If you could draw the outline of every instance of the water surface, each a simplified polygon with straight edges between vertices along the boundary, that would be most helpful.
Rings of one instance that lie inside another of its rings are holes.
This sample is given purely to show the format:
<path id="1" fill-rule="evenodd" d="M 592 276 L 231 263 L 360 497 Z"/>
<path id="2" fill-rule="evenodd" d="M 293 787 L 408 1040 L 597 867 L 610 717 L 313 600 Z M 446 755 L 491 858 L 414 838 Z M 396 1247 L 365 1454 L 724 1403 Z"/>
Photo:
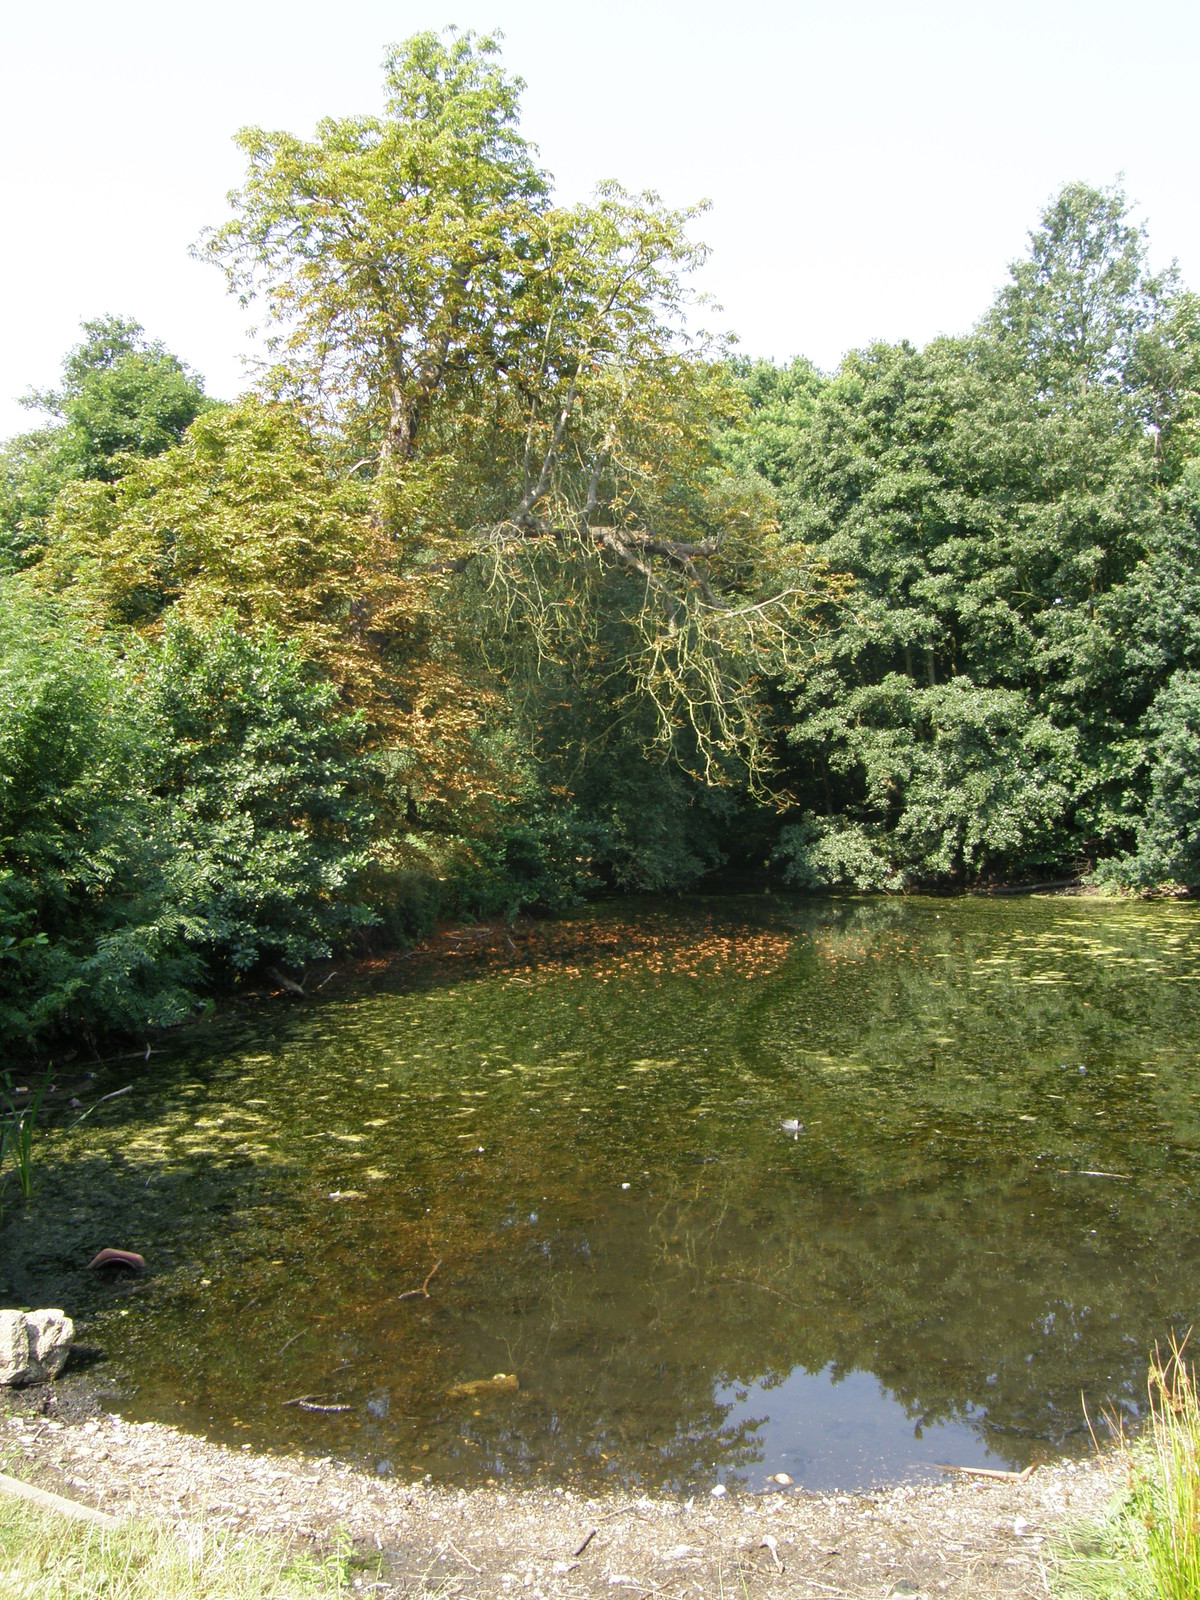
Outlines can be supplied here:
<path id="1" fill-rule="evenodd" d="M 810 1487 L 847 1487 L 931 1473 L 939 1461 L 1014 1466 L 1088 1444 L 1082 1408 L 1137 1411 L 1153 1342 L 1190 1326 L 1200 1305 L 1200 1246 L 1194 1226 L 1200 1135 L 1196 1010 L 1200 933 L 1195 906 L 1067 899 L 814 901 L 767 897 L 599 909 L 554 930 L 541 961 L 471 971 L 400 967 L 317 1003 L 279 1005 L 170 1045 L 83 1126 L 44 1135 L 37 1197 L 0 1232 L 0 1290 L 7 1302 L 63 1304 L 79 1317 L 123 1412 L 262 1447 L 299 1447 L 450 1482 L 544 1479 L 704 1489 L 718 1479 L 759 1489 L 778 1471 Z M 102 1284 L 82 1264 L 108 1244 L 141 1250 L 151 1270 L 139 1281 Z M 450 1396 L 456 1383 L 516 1373 L 520 1391 Z M 95 1094 L 130 1080 L 113 1067 L 95 1080 Z"/>

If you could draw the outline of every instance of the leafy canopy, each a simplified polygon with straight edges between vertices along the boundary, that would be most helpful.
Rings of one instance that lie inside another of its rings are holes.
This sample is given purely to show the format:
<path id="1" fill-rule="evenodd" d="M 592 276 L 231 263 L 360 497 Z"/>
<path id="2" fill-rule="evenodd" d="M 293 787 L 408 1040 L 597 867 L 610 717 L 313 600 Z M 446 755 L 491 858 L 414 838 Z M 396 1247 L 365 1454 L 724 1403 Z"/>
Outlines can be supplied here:
<path id="1" fill-rule="evenodd" d="M 415 568 L 468 574 L 467 594 L 487 593 L 517 646 L 511 673 L 571 654 L 593 623 L 576 609 L 583 594 L 621 615 L 635 635 L 612 668 L 627 697 L 652 705 L 649 748 L 715 775 L 734 752 L 755 771 L 766 759 L 753 681 L 804 645 L 810 576 L 801 553 L 778 545 L 770 494 L 744 477 L 736 486 L 715 445 L 717 429 L 740 408 L 738 388 L 690 330 L 688 276 L 705 254 L 686 234 L 694 215 L 605 185 L 591 205 L 559 208 L 517 125 L 520 83 L 503 72 L 493 38 L 420 34 L 387 57 L 385 115 L 322 121 L 313 140 L 250 128 L 239 137 L 251 164 L 245 184 L 231 196 L 234 218 L 207 236 L 202 251 L 223 266 L 235 291 L 265 303 L 276 359 L 271 381 L 339 425 L 353 469 L 372 475 L 376 519 Z"/>
<path id="2" fill-rule="evenodd" d="M 40 554 L 45 524 L 58 494 L 68 483 L 79 480 L 111 481 L 121 476 L 133 459 L 156 456 L 178 441 L 192 421 L 208 406 L 200 380 L 159 342 L 147 342 L 139 323 L 108 316 L 82 324 L 84 340 L 65 357 L 59 389 L 28 395 L 24 403 L 57 419 L 51 424 L 0 446 L 0 564 L 26 565 Z"/>
<path id="3" fill-rule="evenodd" d="M 813 663 L 795 674 L 791 710 L 781 717 L 791 749 L 788 775 L 801 815 L 785 838 L 782 858 L 797 881 L 882 886 L 1075 871 L 1131 848 L 1147 795 L 1146 714 L 1172 671 L 1197 662 L 1187 599 L 1200 558 L 1190 484 L 1200 342 L 1193 299 L 1167 274 L 1152 277 L 1124 195 L 1070 184 L 1050 205 L 992 309 L 969 337 L 854 351 L 786 429 L 787 447 L 751 373 L 751 440 L 737 447 L 765 473 L 778 473 L 787 531 L 853 582 Z"/>

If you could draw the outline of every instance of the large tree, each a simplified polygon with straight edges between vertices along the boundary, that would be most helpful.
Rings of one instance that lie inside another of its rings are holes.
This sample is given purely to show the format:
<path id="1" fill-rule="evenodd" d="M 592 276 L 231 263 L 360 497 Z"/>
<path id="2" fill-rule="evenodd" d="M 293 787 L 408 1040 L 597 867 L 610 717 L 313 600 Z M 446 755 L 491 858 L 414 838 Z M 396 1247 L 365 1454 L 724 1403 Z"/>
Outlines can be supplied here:
<path id="1" fill-rule="evenodd" d="M 620 658 L 604 669 L 626 697 L 651 704 L 647 744 L 712 774 L 733 751 L 753 767 L 761 763 L 756 674 L 783 661 L 802 633 L 808 583 L 802 553 L 777 544 L 770 498 L 760 487 L 733 484 L 715 448 L 715 429 L 740 406 L 737 388 L 689 329 L 688 275 L 704 255 L 686 234 L 693 215 L 606 185 L 591 205 L 560 208 L 517 125 L 520 83 L 503 71 L 494 39 L 420 34 L 387 57 L 385 115 L 324 120 L 312 140 L 251 128 L 239 136 L 251 170 L 232 200 L 234 216 L 202 245 L 242 297 L 265 304 L 276 364 L 270 378 L 278 392 L 298 396 L 341 430 L 347 468 L 374 479 L 376 517 L 411 565 L 469 576 L 463 593 L 487 592 L 517 647 L 512 669 L 570 659 L 594 622 L 582 600 L 618 610 L 629 627 Z"/>

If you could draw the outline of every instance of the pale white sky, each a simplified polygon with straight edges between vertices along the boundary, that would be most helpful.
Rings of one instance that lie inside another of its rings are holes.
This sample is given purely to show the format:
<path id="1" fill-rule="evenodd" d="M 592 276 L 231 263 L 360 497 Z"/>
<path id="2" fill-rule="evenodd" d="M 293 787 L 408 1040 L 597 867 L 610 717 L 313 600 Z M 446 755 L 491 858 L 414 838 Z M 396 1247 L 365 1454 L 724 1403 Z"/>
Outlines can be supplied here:
<path id="1" fill-rule="evenodd" d="M 582 198 L 602 176 L 659 189 L 670 203 L 713 200 L 699 231 L 715 251 L 705 279 L 747 352 L 784 358 L 803 352 L 826 369 L 871 337 L 925 339 L 968 327 L 984 309 L 1046 199 L 1067 179 L 1109 183 L 1120 171 L 1149 221 L 1155 261 L 1178 257 L 1185 278 L 1200 285 L 1195 79 L 1200 60 L 1200 4 L 1169 0 L 1142 11 L 1106 0 L 826 0 L 695 0 L 679 4 L 653 0 L 391 0 L 208 0 L 198 7 L 139 0 L 9 0 L 0 13 L 0 119 L 4 160 L 0 277 L 6 332 L 0 350 L 0 436 L 34 423 L 14 397 L 53 380 L 83 316 L 131 314 L 205 376 L 209 393 L 228 397 L 243 386 L 244 322 L 215 269 L 190 261 L 187 248 L 204 225 L 225 217 L 224 194 L 241 176 L 230 134 L 246 122 L 310 133 L 320 115 L 379 109 L 382 51 L 388 42 L 446 23 L 506 33 L 505 63 L 527 80 L 525 127 L 566 199 Z"/>

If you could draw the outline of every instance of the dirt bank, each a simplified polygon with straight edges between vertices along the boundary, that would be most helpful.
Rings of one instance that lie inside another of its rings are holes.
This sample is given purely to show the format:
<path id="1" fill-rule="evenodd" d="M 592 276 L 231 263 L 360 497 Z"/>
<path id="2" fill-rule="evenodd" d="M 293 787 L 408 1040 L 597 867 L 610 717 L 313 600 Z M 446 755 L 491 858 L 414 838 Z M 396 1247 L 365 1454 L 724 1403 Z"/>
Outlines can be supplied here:
<path id="1" fill-rule="evenodd" d="M 949 1600 L 1046 1595 L 1055 1535 L 1098 1517 L 1121 1486 L 1121 1470 L 1113 1459 L 1041 1467 L 1022 1483 L 965 1477 L 856 1495 L 817 1495 L 795 1492 L 683 1499 L 618 1493 L 598 1499 L 567 1490 L 486 1487 L 445 1491 L 434 1484 L 373 1477 L 335 1460 L 265 1455 L 225 1448 L 158 1424 L 135 1424 L 106 1413 L 66 1420 L 40 1413 L 31 1395 L 22 1403 L 13 1397 L 0 1424 L 0 1470 L 111 1512 L 156 1516 L 183 1524 L 195 1519 L 328 1548 L 344 1529 L 365 1561 L 354 1586 L 377 1595 L 483 1597 L 518 1595 L 537 1600 L 623 1593 L 862 1600 L 921 1595 Z"/>

